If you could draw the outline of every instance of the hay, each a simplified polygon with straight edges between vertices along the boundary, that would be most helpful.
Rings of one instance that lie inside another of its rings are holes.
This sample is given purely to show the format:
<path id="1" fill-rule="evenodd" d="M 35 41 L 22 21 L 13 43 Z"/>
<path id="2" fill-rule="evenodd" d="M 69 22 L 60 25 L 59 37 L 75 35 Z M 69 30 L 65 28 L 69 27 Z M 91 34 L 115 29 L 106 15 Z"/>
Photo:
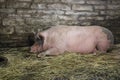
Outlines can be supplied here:
<path id="1" fill-rule="evenodd" d="M 8 48 L 0 49 L 0 55 L 5 57 L 8 58 L 8 62 L 7 66 L 3 67 L 0 67 L 0 80 L 120 80 L 120 47 L 118 44 L 110 53 L 93 55 L 94 54 L 80 55 L 73 53 L 65 53 L 64 55 L 54 56 L 55 57 L 51 56 L 45 57 L 41 59 L 42 58 L 36 58 L 36 56 L 35 54 L 31 54 L 28 52 L 28 48 L 14 48 L 10 49 Z"/>

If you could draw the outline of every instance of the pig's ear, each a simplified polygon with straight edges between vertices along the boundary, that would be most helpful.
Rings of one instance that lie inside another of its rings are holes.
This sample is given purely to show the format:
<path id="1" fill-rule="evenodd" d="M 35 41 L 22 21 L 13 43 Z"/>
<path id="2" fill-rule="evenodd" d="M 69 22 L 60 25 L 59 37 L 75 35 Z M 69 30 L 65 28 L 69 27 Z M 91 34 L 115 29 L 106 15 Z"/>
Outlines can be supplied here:
<path id="1" fill-rule="evenodd" d="M 37 31 L 36 33 L 33 29 L 32 32 L 34 35 L 34 37 L 37 33 Z"/>
<path id="2" fill-rule="evenodd" d="M 40 35 L 37 37 L 41 40 L 44 40 L 44 37 Z"/>
<path id="3" fill-rule="evenodd" d="M 41 45 L 45 44 L 44 43 L 44 37 L 40 35 L 36 37 L 37 42 Z"/>

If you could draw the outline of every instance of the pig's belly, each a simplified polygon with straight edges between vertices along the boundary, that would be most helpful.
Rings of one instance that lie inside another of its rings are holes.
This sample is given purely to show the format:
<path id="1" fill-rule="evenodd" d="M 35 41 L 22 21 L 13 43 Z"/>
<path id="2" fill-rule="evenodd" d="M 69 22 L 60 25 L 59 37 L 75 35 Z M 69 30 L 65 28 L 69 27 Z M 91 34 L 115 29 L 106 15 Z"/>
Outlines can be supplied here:
<path id="1" fill-rule="evenodd" d="M 96 48 L 96 42 L 94 38 L 92 39 L 88 39 L 84 40 L 84 39 L 79 41 L 75 40 L 72 42 L 70 43 L 72 44 L 67 45 L 67 51 L 72 52 L 76 52 L 85 53 L 89 53 L 94 52 L 94 51 Z"/>

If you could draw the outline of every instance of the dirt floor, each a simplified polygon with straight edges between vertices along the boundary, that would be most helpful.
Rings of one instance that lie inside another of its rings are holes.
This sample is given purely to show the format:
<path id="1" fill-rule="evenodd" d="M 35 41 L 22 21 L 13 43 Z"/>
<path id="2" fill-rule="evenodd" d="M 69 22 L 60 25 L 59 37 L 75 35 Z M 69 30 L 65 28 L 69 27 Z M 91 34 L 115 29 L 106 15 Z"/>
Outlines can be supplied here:
<path id="1" fill-rule="evenodd" d="M 93 55 L 93 54 L 80 55 L 73 53 L 65 53 L 64 55 L 54 56 L 49 56 L 42 58 L 37 58 L 35 54 L 30 54 L 27 47 L 21 48 L 1 48 L 0 51 L 0 56 L 3 56 L 7 58 L 5 63 L 4 61 L 4 64 L 2 58 L 0 61 L 0 80 L 120 80 L 120 43 L 113 48 L 113 50 L 108 53 L 100 54 Z"/>

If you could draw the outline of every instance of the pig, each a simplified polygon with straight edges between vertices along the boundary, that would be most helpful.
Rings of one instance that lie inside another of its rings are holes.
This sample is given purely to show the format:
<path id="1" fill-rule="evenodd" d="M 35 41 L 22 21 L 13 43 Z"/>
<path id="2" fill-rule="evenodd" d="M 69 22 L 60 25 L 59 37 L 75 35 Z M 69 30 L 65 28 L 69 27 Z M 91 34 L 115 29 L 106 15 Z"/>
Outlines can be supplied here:
<path id="1" fill-rule="evenodd" d="M 106 53 L 114 44 L 114 39 L 113 35 L 111 31 L 104 27 L 98 26 L 70 26 L 60 25 L 58 26 L 53 26 L 50 28 L 44 31 L 38 32 L 35 37 L 35 42 L 31 48 L 30 52 L 37 53 L 38 53 L 37 57 L 40 57 L 44 55 L 44 56 L 49 55 L 59 55 L 64 53 L 65 51 L 70 52 L 86 54 L 87 53 L 96 53 L 98 51 L 102 53 Z"/>

